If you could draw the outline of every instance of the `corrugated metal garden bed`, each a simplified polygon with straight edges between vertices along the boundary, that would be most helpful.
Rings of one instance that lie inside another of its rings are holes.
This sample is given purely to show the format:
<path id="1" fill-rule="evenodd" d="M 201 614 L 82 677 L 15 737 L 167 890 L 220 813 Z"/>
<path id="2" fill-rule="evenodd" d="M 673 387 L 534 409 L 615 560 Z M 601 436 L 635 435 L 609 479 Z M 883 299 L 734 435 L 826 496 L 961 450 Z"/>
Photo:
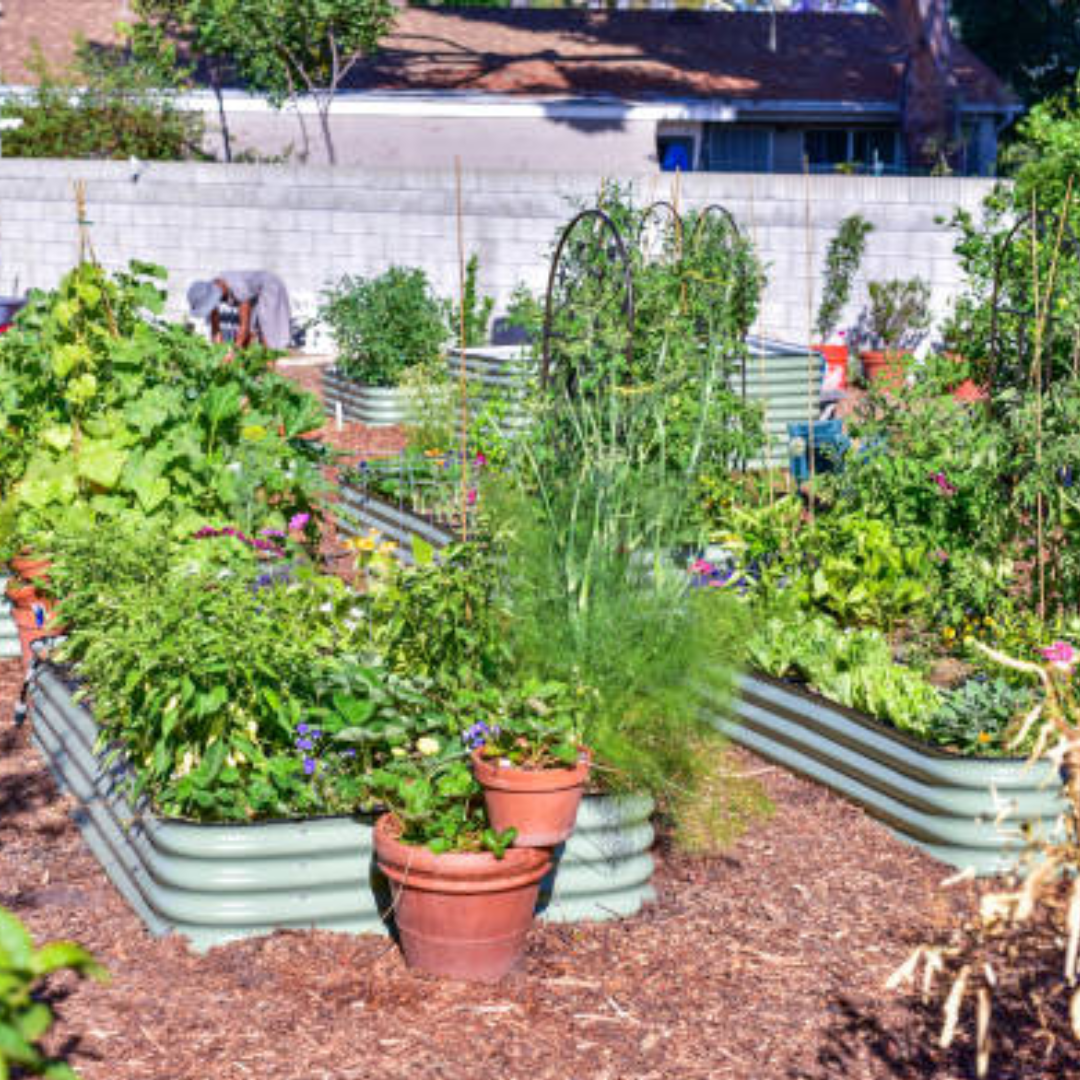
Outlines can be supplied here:
<path id="1" fill-rule="evenodd" d="M 1031 765 L 1021 759 L 963 757 L 923 745 L 884 723 L 787 683 L 751 673 L 742 677 L 733 716 L 717 715 L 714 722 L 728 737 L 765 757 L 813 779 L 852 800 L 891 827 L 901 837 L 956 868 L 972 867 L 980 874 L 1000 873 L 1012 867 L 1023 843 L 1019 827 L 1022 822 L 1052 832 L 1065 808 L 1058 776 L 1046 761 Z"/>
<path id="2" fill-rule="evenodd" d="M 87 844 L 119 891 L 154 935 L 181 932 L 199 949 L 284 927 L 312 927 L 355 932 L 384 932 L 383 914 L 390 910 L 391 899 L 373 864 L 371 821 L 342 817 L 232 825 L 203 824 L 165 819 L 133 807 L 125 792 L 126 768 L 122 765 L 107 766 L 94 748 L 100 730 L 89 712 L 75 701 L 59 670 L 41 663 L 35 669 L 32 705 L 33 741 L 59 784 L 79 803 L 75 818 Z M 576 830 L 541 893 L 540 915 L 551 920 L 604 920 L 633 914 L 652 896 L 652 801 L 643 797 L 622 798 L 592 796 L 583 803 Z"/>

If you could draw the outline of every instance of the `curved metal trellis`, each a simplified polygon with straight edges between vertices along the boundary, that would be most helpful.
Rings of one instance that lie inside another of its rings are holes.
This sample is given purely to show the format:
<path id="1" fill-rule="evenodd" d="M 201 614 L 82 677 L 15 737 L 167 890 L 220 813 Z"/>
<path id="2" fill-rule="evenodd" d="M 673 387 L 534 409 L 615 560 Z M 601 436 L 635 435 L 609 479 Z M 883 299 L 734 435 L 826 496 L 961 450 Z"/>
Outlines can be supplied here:
<path id="1" fill-rule="evenodd" d="M 727 208 L 720 204 L 709 204 L 698 212 L 688 240 L 688 245 L 691 250 L 695 248 L 705 230 L 706 226 L 712 218 L 719 216 L 725 227 L 731 231 L 736 238 L 740 238 L 742 234 L 732 213 Z"/>
<path id="2" fill-rule="evenodd" d="M 552 345 L 557 336 L 554 320 L 560 311 L 571 306 L 577 297 L 571 275 L 575 267 L 581 262 L 570 257 L 583 254 L 591 248 L 600 252 L 603 257 L 590 264 L 593 277 L 591 284 L 603 294 L 609 284 L 622 291 L 622 309 L 626 331 L 625 356 L 628 367 L 632 359 L 635 319 L 634 278 L 632 262 L 619 228 L 606 212 L 598 208 L 581 211 L 564 228 L 553 254 L 546 292 L 542 341 L 540 384 L 545 389 L 549 387 L 555 374 L 552 358 Z M 567 373 L 568 379 L 572 379 L 575 373 Z"/>
<path id="3" fill-rule="evenodd" d="M 677 257 L 682 253 L 685 231 L 685 225 L 682 217 L 674 205 L 666 200 L 657 200 L 643 210 L 638 221 L 636 241 L 639 252 L 645 257 L 672 253 Z M 670 232 L 674 234 L 674 245 L 667 242 Z M 663 229 L 666 218 L 670 231 Z"/>

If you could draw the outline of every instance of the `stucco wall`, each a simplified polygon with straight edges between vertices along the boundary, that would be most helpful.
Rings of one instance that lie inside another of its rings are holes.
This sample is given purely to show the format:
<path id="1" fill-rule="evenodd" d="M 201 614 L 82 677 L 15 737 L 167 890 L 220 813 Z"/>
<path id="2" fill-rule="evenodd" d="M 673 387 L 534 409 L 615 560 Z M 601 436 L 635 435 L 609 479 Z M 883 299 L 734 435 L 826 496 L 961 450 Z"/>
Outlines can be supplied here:
<path id="1" fill-rule="evenodd" d="M 454 171 L 207 165 L 149 165 L 135 181 L 123 163 L 25 161 L 0 159 L 0 292 L 53 284 L 77 256 L 77 236 L 72 181 L 86 179 L 93 243 L 102 262 L 118 267 L 134 256 L 167 266 L 177 306 L 189 280 L 224 269 L 263 267 L 281 274 L 304 310 L 323 285 L 344 272 L 373 274 L 393 263 L 423 265 L 438 288 L 449 296 L 458 283 Z M 951 233 L 936 220 L 960 206 L 975 208 L 992 184 L 979 179 L 693 174 L 681 177 L 675 194 L 672 176 L 611 168 L 610 176 L 633 181 L 642 199 L 677 196 L 683 207 L 723 203 L 756 241 L 771 277 L 759 327 L 767 335 L 795 342 L 806 340 L 809 308 L 819 294 L 824 249 L 840 217 L 858 210 L 876 224 L 865 266 L 865 279 L 920 275 L 930 280 L 939 312 L 959 283 Z M 551 241 L 571 211 L 569 200 L 592 200 L 602 180 L 599 173 L 475 170 L 463 155 L 463 224 L 466 250 L 480 254 L 481 286 L 503 304 L 517 281 L 542 289 Z"/>

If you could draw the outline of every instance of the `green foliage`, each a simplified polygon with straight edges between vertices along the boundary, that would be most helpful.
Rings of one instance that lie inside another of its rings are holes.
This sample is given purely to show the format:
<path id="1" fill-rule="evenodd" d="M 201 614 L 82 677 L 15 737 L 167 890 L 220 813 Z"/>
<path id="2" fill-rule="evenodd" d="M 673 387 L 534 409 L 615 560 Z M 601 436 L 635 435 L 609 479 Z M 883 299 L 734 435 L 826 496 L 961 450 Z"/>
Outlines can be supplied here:
<path id="1" fill-rule="evenodd" d="M 1019 754 L 1023 748 L 1009 747 L 1009 740 L 1023 715 L 1029 711 L 1034 703 L 1034 696 L 1029 687 L 1016 687 L 1001 677 L 988 679 L 984 676 L 977 676 L 944 696 L 941 707 L 932 720 L 935 741 L 959 753 L 990 755 Z"/>
<path id="2" fill-rule="evenodd" d="M 487 344 L 488 338 L 488 330 L 494 305 L 494 298 L 480 296 L 477 283 L 479 268 L 479 258 L 474 252 L 466 262 L 463 301 L 459 304 L 452 302 L 446 304 L 446 320 L 452 341 L 461 344 L 461 329 L 464 324 L 464 344 L 465 348 Z"/>
<path id="3" fill-rule="evenodd" d="M 115 53 L 97 50 L 78 39 L 74 63 L 66 73 L 51 68 L 38 48 L 29 64 L 38 84 L 24 96 L 8 99 L 0 108 L 0 118 L 22 120 L 22 127 L 3 133 L 3 152 L 6 157 L 96 159 L 188 160 L 208 157 L 201 149 L 204 122 L 197 113 L 180 110 L 174 96 L 183 84 L 183 72 L 170 45 L 158 41 L 151 50 L 148 40 Z"/>
<path id="4" fill-rule="evenodd" d="M 384 387 L 396 385 L 402 373 L 412 365 L 433 365 L 439 360 L 448 336 L 441 306 L 433 294 L 424 271 L 394 266 L 376 278 L 365 279 L 346 275 L 334 286 L 324 291 L 318 316 L 329 325 L 339 351 L 339 366 L 344 373 L 366 385 Z"/>
<path id="5" fill-rule="evenodd" d="M 812 687 L 831 700 L 862 711 L 919 738 L 935 740 L 933 720 L 941 705 L 941 695 L 919 672 L 895 663 L 887 639 L 874 628 L 845 632 L 831 619 L 787 604 L 766 613 L 747 644 L 747 657 L 756 669 L 776 677 L 804 678 Z"/>
<path id="6" fill-rule="evenodd" d="M 909 280 L 895 279 L 868 283 L 869 303 L 866 319 L 870 348 L 909 352 L 915 348 L 930 329 L 931 319 L 929 307 L 930 287 L 925 281 L 917 277 Z"/>
<path id="7" fill-rule="evenodd" d="M 0 340 L 0 430 L 19 432 L 19 437 L 0 440 L 0 493 L 16 504 L 21 538 L 88 519 L 106 524 L 125 518 L 166 520 L 178 535 L 213 522 L 233 522 L 248 530 L 281 525 L 297 512 L 311 512 L 323 487 L 318 449 L 297 437 L 322 423 L 318 402 L 293 383 L 269 371 L 268 355 L 250 349 L 231 364 L 222 363 L 222 350 L 182 328 L 154 318 L 164 305 L 160 268 L 133 262 L 129 271 L 110 276 L 94 264 L 84 263 L 68 274 L 53 293 L 35 293 L 13 329 Z"/>
<path id="8" fill-rule="evenodd" d="M 874 227 L 857 213 L 842 219 L 827 249 L 823 289 L 815 321 L 815 332 L 819 341 L 826 342 L 836 328 L 841 314 L 850 297 L 853 280 L 864 255 L 867 237 Z"/>
<path id="9" fill-rule="evenodd" d="M 75 1071 L 62 1060 L 50 1058 L 39 1044 L 54 1022 L 52 1007 L 42 1000 L 38 991 L 43 980 L 53 973 L 66 970 L 103 982 L 107 981 L 107 972 L 84 947 L 68 941 L 54 941 L 35 949 L 30 935 L 17 917 L 0 906 L 0 1078 L 6 1080 L 11 1075 L 44 1077 L 48 1080 L 79 1080 Z"/>

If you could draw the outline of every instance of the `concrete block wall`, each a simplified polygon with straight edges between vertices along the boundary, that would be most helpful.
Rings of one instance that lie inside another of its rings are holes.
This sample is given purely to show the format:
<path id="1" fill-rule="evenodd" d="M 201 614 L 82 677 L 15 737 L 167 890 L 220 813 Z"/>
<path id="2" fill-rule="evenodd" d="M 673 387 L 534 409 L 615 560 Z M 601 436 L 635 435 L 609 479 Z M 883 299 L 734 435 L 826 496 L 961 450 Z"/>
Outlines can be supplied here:
<path id="1" fill-rule="evenodd" d="M 455 178 L 452 171 L 202 164 L 144 164 L 136 179 L 127 163 L 0 160 L 0 294 L 55 283 L 77 256 L 79 242 L 72 182 L 85 180 L 92 241 L 99 260 L 115 268 L 136 257 L 168 268 L 173 312 L 179 314 L 188 282 L 226 269 L 265 268 L 279 273 L 288 284 L 301 314 L 312 313 L 320 290 L 344 273 L 374 275 L 391 264 L 422 265 L 441 294 L 454 295 L 458 280 Z M 758 330 L 781 340 L 805 342 L 809 314 L 819 297 L 824 250 L 841 217 L 857 211 L 875 223 L 862 280 L 920 275 L 933 285 L 935 309 L 944 312 L 960 281 L 945 220 L 958 208 L 976 209 L 993 184 L 981 179 L 692 174 L 679 179 L 677 198 L 682 207 L 724 204 L 757 244 L 770 276 Z M 599 174 L 484 170 L 462 172 L 462 221 L 466 251 L 479 254 L 481 287 L 503 306 L 518 281 L 542 291 L 552 242 L 574 205 L 593 201 L 602 179 Z M 642 201 L 675 196 L 671 175 L 627 176 Z M 861 285 L 848 317 L 853 321 L 866 296 Z"/>

